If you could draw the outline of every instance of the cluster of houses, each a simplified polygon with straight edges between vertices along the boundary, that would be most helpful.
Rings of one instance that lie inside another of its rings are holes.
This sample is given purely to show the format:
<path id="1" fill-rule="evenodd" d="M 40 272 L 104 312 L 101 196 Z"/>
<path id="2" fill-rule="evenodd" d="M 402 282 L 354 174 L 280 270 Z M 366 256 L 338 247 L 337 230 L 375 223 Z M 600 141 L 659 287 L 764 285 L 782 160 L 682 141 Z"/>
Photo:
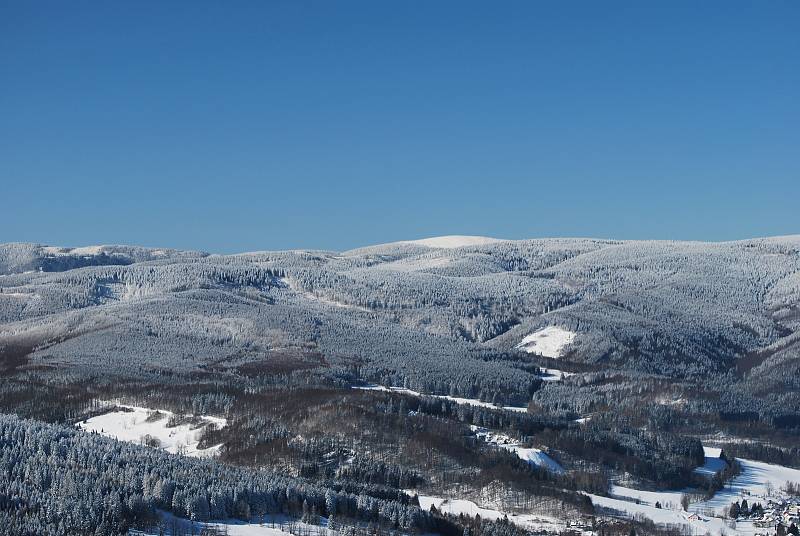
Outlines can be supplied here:
<path id="1" fill-rule="evenodd" d="M 797 536 L 800 532 L 800 496 L 792 499 L 769 500 L 760 508 L 749 510 L 743 508 L 737 519 L 751 519 L 755 528 L 759 529 L 756 534 L 766 536 L 785 536 L 791 534 Z"/>

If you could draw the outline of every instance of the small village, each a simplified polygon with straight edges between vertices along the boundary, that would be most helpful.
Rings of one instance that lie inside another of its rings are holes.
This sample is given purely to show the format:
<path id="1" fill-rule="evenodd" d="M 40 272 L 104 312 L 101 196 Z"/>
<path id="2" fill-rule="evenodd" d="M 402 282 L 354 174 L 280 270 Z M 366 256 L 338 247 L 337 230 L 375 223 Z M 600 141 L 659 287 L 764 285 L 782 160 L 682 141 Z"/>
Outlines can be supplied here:
<path id="1" fill-rule="evenodd" d="M 790 534 L 800 536 L 800 496 L 789 499 L 768 499 L 763 505 L 757 501 L 749 504 L 746 498 L 739 502 L 732 503 L 729 514 L 731 519 L 738 521 L 751 521 L 756 531 L 756 536 L 785 536 Z"/>

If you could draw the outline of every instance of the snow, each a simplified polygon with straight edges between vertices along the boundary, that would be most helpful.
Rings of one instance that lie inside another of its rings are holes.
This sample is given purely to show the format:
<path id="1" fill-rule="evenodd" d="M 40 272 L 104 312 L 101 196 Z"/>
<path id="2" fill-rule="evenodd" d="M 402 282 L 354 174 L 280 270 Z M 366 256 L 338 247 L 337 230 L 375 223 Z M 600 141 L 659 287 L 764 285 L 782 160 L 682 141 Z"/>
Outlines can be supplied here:
<path id="1" fill-rule="evenodd" d="M 323 296 L 319 295 L 303 290 L 297 282 L 290 278 L 283 278 L 282 281 L 293 291 L 299 295 L 309 300 L 315 301 L 322 304 L 334 307 L 361 311 L 371 313 L 372 311 L 367 308 L 342 302 Z"/>
<path id="2" fill-rule="evenodd" d="M 699 506 L 706 510 L 712 509 L 716 510 L 728 508 L 732 502 L 740 500 L 742 496 L 749 496 L 748 501 L 752 503 L 752 496 L 765 500 L 769 497 L 778 498 L 781 490 L 788 482 L 800 482 L 800 470 L 758 461 L 737 458 L 741 467 L 741 472 L 727 484 L 725 488 L 716 494 L 711 500 L 702 502 Z M 768 494 L 770 486 L 772 493 Z"/>
<path id="3" fill-rule="evenodd" d="M 559 463 L 554 460 L 548 455 L 540 449 L 534 448 L 525 448 L 517 446 L 509 447 L 507 448 L 515 453 L 522 459 L 527 461 L 533 465 L 543 468 L 553 473 L 560 474 L 564 472 L 564 470 Z"/>
<path id="4" fill-rule="evenodd" d="M 102 292 L 102 298 L 105 300 L 125 301 L 144 298 L 153 294 L 153 289 L 145 286 L 130 282 L 124 283 L 105 283 L 100 285 Z"/>
<path id="5" fill-rule="evenodd" d="M 609 497 L 590 495 L 595 505 L 610 508 L 631 516 L 642 515 L 660 524 L 684 525 L 689 527 L 694 534 L 717 533 L 755 534 L 756 530 L 751 521 L 738 521 L 735 529 L 731 529 L 723 518 L 731 503 L 747 498 L 749 502 L 759 502 L 766 503 L 768 499 L 779 500 L 782 494 L 780 490 L 789 482 L 800 482 L 800 470 L 746 459 L 738 459 L 742 472 L 726 484 L 725 488 L 714 495 L 712 499 L 690 503 L 689 512 L 682 512 L 680 505 L 681 496 L 692 490 L 652 491 L 638 490 L 621 486 L 612 486 Z M 706 465 L 715 461 L 726 463 L 719 458 L 719 449 L 706 449 Z M 689 520 L 690 513 L 700 515 L 700 520 Z M 661 503 L 662 508 L 658 509 L 654 506 L 657 501 Z"/>
<path id="6" fill-rule="evenodd" d="M 104 246 L 98 245 L 93 246 L 87 246 L 74 248 L 70 250 L 70 255 L 86 256 L 90 256 L 99 255 L 103 250 Z"/>
<path id="7" fill-rule="evenodd" d="M 0 292 L 0 298 L 6 297 L 11 298 L 19 298 L 30 299 L 40 297 L 36 294 L 30 293 L 8 292 Z"/>
<path id="8" fill-rule="evenodd" d="M 325 305 L 346 309 L 357 310 L 364 312 L 373 312 L 367 308 L 338 301 L 322 296 L 314 294 L 310 292 L 298 292 L 307 299 L 315 301 Z"/>
<path id="9" fill-rule="evenodd" d="M 158 511 L 167 534 L 172 535 L 173 528 L 177 529 L 176 534 L 199 534 L 202 528 L 216 528 L 222 533 L 231 536 L 281 536 L 290 534 L 290 524 L 294 524 L 296 535 L 299 529 L 304 534 L 311 536 L 322 535 L 331 535 L 334 533 L 326 529 L 327 519 L 321 518 L 322 526 L 317 526 L 299 522 L 284 515 L 267 516 L 266 523 L 251 522 L 251 523 L 235 519 L 210 521 L 205 523 L 201 522 L 191 522 L 190 520 L 178 517 L 168 512 Z M 131 535 L 154 536 L 161 532 L 150 530 L 145 532 L 137 531 L 130 531 Z"/>
<path id="10" fill-rule="evenodd" d="M 267 525 L 250 524 L 242 523 L 213 523 L 209 525 L 222 531 L 222 533 L 231 536 L 274 536 L 291 534 L 288 530 L 284 531 L 279 528 L 271 528 Z"/>
<path id="11" fill-rule="evenodd" d="M 547 531 L 555 533 L 559 533 L 568 527 L 566 521 L 552 517 L 538 514 L 522 514 L 506 513 L 495 509 L 479 507 L 474 501 L 462 499 L 448 499 L 432 496 L 419 495 L 418 497 L 421 509 L 429 510 L 432 504 L 441 512 L 456 515 L 463 514 L 471 516 L 480 515 L 482 519 L 491 520 L 496 520 L 507 517 L 509 521 L 533 531 Z"/>
<path id="12" fill-rule="evenodd" d="M 537 448 L 528 448 L 520 446 L 519 443 L 509 436 L 504 434 L 491 431 L 485 428 L 479 427 L 474 425 L 470 425 L 471 430 L 475 432 L 477 436 L 488 443 L 499 447 L 514 453 L 521 459 L 526 461 L 531 464 L 549 471 L 556 474 L 561 474 L 565 471 L 562 466 L 542 450 Z"/>
<path id="13" fill-rule="evenodd" d="M 527 407 L 517 406 L 498 406 L 488 402 L 484 402 L 477 399 L 472 399 L 439 395 L 428 395 L 433 397 L 452 401 L 458 404 L 469 405 L 480 407 L 485 407 L 495 409 L 500 409 L 517 412 L 526 413 L 527 411 Z"/>
<path id="14" fill-rule="evenodd" d="M 561 357 L 564 348 L 573 342 L 576 336 L 574 332 L 555 326 L 547 326 L 527 336 L 515 347 L 529 353 L 535 353 L 546 357 L 555 358 Z"/>
<path id="15" fill-rule="evenodd" d="M 68 255 L 73 256 L 93 256 L 101 254 L 105 246 L 99 245 L 93 246 L 86 246 L 73 248 L 69 248 L 53 246 L 46 246 L 42 248 L 45 253 L 56 256 L 64 256 Z"/>
<path id="16" fill-rule="evenodd" d="M 381 270 L 404 272 L 408 272 L 421 271 L 430 269 L 441 268 L 449 265 L 453 262 L 453 258 L 447 257 L 427 257 L 413 257 L 376 265 L 375 268 Z"/>
<path id="17" fill-rule="evenodd" d="M 705 534 L 709 532 L 714 534 L 729 533 L 731 529 L 727 525 L 723 519 L 700 515 L 700 519 L 694 520 L 690 519 L 691 513 L 663 508 L 659 509 L 647 504 L 638 504 L 630 501 L 589 494 L 594 505 L 624 513 L 631 517 L 640 515 L 650 519 L 657 524 L 666 525 L 682 525 L 689 528 L 692 534 Z M 739 522 L 736 527 L 735 534 L 754 534 L 752 523 L 746 522 Z"/>
<path id="18" fill-rule="evenodd" d="M 86 420 L 78 423 L 79 427 L 88 432 L 95 432 L 127 442 L 141 443 L 144 436 L 148 435 L 159 440 L 161 448 L 172 453 L 180 453 L 190 456 L 203 457 L 216 455 L 221 445 L 214 446 L 206 449 L 198 449 L 199 437 L 205 427 L 212 424 L 222 429 L 227 423 L 224 418 L 201 416 L 202 424 L 198 425 L 188 424 L 182 424 L 172 427 L 167 426 L 168 420 L 175 414 L 164 410 L 157 410 L 164 416 L 152 422 L 146 420 L 157 411 L 147 408 L 122 405 L 117 405 L 118 409 Z"/>
<path id="19" fill-rule="evenodd" d="M 694 469 L 694 473 L 707 477 L 711 477 L 727 468 L 728 465 L 726 461 L 720 457 L 722 453 L 722 449 L 709 447 L 704 447 L 705 458 L 704 465 Z"/>
<path id="20" fill-rule="evenodd" d="M 281 528 L 283 525 L 276 525 L 276 528 L 271 528 L 269 523 L 267 524 L 246 523 L 238 520 L 227 520 L 229 521 L 212 522 L 207 525 L 214 527 L 231 536 L 276 536 L 290 534 L 288 526 Z M 305 534 L 324 534 L 328 531 L 322 527 L 296 522 L 298 528 L 303 528 Z M 283 522 L 288 525 L 288 521 Z"/>
<path id="21" fill-rule="evenodd" d="M 443 395 L 428 395 L 408 389 L 399 387 L 387 387 L 373 384 L 362 386 L 353 386 L 354 389 L 401 393 L 417 397 L 428 396 L 451 401 L 458 404 L 497 409 L 503 409 L 505 410 L 524 413 L 527 412 L 527 407 L 515 406 L 498 406 L 491 403 L 475 399 L 462 398 Z"/>
<path id="22" fill-rule="evenodd" d="M 407 241 L 402 241 L 403 244 L 413 244 L 425 246 L 433 248 L 439 248 L 450 249 L 468 246 L 476 246 L 492 244 L 507 241 L 505 240 L 481 236 L 450 235 Z"/>
<path id="23" fill-rule="evenodd" d="M 681 509 L 680 503 L 683 493 L 691 493 L 691 490 L 652 491 L 639 490 L 622 486 L 612 485 L 610 494 L 613 498 L 637 502 L 654 507 L 656 502 L 661 502 L 662 509 L 673 510 L 677 510 Z"/>
<path id="24" fill-rule="evenodd" d="M 660 405 L 671 406 L 681 406 L 686 405 L 688 401 L 685 398 L 681 397 L 680 398 L 670 399 L 658 398 L 654 401 Z"/>
<path id="25" fill-rule="evenodd" d="M 575 373 L 568 372 L 557 369 L 541 368 L 542 374 L 541 379 L 544 381 L 559 381 L 563 378 L 566 378 L 575 375 Z"/>

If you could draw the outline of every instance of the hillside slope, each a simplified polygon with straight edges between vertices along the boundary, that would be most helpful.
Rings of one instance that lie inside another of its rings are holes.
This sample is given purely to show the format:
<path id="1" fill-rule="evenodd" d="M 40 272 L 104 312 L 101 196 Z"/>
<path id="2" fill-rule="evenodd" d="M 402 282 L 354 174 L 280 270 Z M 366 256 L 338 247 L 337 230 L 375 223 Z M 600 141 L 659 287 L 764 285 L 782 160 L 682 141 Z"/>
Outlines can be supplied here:
<path id="1" fill-rule="evenodd" d="M 735 401 L 716 396 L 692 403 L 711 404 L 726 411 L 778 414 L 781 407 L 797 407 L 800 323 L 800 235 L 721 243 L 560 239 L 512 241 L 435 239 L 379 245 L 346 252 L 292 251 L 220 255 L 120 246 L 69 249 L 27 244 L 0 244 L 0 368 L 6 371 L 68 369 L 80 373 L 101 370 L 120 376 L 219 369 L 235 374 L 239 367 L 267 359 L 305 368 L 309 359 L 328 377 L 389 383 L 424 391 L 525 403 L 534 396 L 546 405 L 565 385 L 543 385 L 536 364 L 582 372 L 584 382 L 599 372 L 614 371 L 628 378 L 672 378 L 720 391 L 722 384 L 740 384 Z M 555 353 L 521 343 L 556 329 L 568 334 Z M 577 402 L 570 409 L 576 411 L 589 402 Z M 609 396 L 589 389 L 592 398 Z"/>

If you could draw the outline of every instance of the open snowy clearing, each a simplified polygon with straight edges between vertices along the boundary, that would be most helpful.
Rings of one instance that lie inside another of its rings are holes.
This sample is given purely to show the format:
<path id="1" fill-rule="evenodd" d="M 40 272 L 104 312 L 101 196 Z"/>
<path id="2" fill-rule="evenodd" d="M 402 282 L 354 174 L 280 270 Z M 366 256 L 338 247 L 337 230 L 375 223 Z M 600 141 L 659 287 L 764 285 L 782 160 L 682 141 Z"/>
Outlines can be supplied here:
<path id="1" fill-rule="evenodd" d="M 655 524 L 668 525 L 682 525 L 689 528 L 693 534 L 719 534 L 723 533 L 750 534 L 755 534 L 752 522 L 739 522 L 734 530 L 722 519 L 700 515 L 698 519 L 690 519 L 691 513 L 675 510 L 659 509 L 647 504 L 638 504 L 627 500 L 605 497 L 589 494 L 595 506 L 610 509 L 630 517 L 640 515 L 652 520 Z"/>
<path id="2" fill-rule="evenodd" d="M 98 255 L 103 252 L 103 249 L 107 246 L 99 245 L 95 245 L 93 246 L 86 246 L 73 248 L 52 246 L 45 246 L 41 249 L 44 253 L 55 256 L 65 256 L 69 255 L 74 256 L 93 256 Z"/>
<path id="3" fill-rule="evenodd" d="M 336 533 L 326 530 L 327 519 L 321 518 L 321 526 L 311 525 L 294 520 L 284 515 L 266 516 L 266 523 L 254 522 L 248 523 L 237 519 L 210 521 L 206 522 L 192 522 L 187 519 L 177 517 L 168 512 L 159 512 L 166 534 L 199 534 L 203 528 L 215 529 L 221 534 L 232 536 L 280 536 L 291 534 L 289 526 L 294 526 L 296 535 L 299 531 L 310 536 L 320 535 L 331 536 Z M 150 530 L 145 532 L 131 531 L 130 534 L 145 536 L 155 536 L 161 533 L 157 530 Z"/>
<path id="4" fill-rule="evenodd" d="M 374 269 L 401 272 L 412 272 L 445 267 L 452 263 L 453 259 L 449 257 L 432 257 L 427 256 L 423 257 L 414 257 L 376 265 Z"/>
<path id="5" fill-rule="evenodd" d="M 723 519 L 725 513 L 733 502 L 746 498 L 750 502 L 759 502 L 764 503 L 769 499 L 779 500 L 784 494 L 780 490 L 789 482 L 800 482 L 800 470 L 746 459 L 737 459 L 741 467 L 741 473 L 726 484 L 725 488 L 717 493 L 709 500 L 690 503 L 689 512 L 682 512 L 680 505 L 681 496 L 691 490 L 647 491 L 612 485 L 611 498 L 591 495 L 594 504 L 624 513 L 629 516 L 642 515 L 660 524 L 687 525 L 696 534 L 704 534 L 709 531 L 714 534 L 724 533 L 755 534 L 757 530 L 750 521 L 738 521 L 733 529 L 730 520 Z M 706 449 L 706 463 L 701 469 L 708 470 L 722 463 L 714 449 Z M 691 513 L 697 514 L 701 519 L 688 519 Z M 655 508 L 655 502 L 661 502 L 662 508 Z"/>
<path id="6" fill-rule="evenodd" d="M 575 373 L 568 372 L 556 369 L 544 368 L 540 368 L 543 374 L 540 378 L 544 381 L 558 381 L 575 375 Z"/>
<path id="7" fill-rule="evenodd" d="M 533 531 L 546 531 L 558 533 L 566 529 L 568 525 L 565 520 L 560 520 L 553 517 L 537 514 L 519 514 L 507 513 L 488 508 L 482 508 L 472 501 L 461 499 L 447 499 L 439 497 L 418 495 L 420 506 L 423 510 L 429 510 L 432 504 L 441 512 L 456 515 L 462 514 L 470 516 L 480 515 L 482 519 L 497 520 L 507 517 L 509 521 Z"/>
<path id="8" fill-rule="evenodd" d="M 422 239 L 399 242 L 406 244 L 413 244 L 436 248 L 450 249 L 468 246 L 477 246 L 504 242 L 507 240 L 481 236 L 453 235 L 447 235 L 445 236 L 434 237 Z"/>
<path id="9" fill-rule="evenodd" d="M 730 481 L 723 490 L 719 492 L 710 500 L 698 503 L 697 507 L 707 511 L 712 510 L 717 513 L 728 508 L 732 502 L 737 501 L 745 496 L 750 503 L 754 499 L 758 502 L 763 502 L 769 498 L 779 498 L 784 494 L 780 491 L 789 482 L 800 483 L 800 470 L 778 465 L 751 460 L 737 458 L 741 467 L 741 473 Z"/>
<path id="10" fill-rule="evenodd" d="M 726 468 L 728 465 L 724 459 L 720 458 L 721 454 L 721 449 L 719 449 L 708 447 L 704 447 L 705 457 L 704 465 L 695 469 L 694 473 L 708 477 L 712 477 Z"/>
<path id="11" fill-rule="evenodd" d="M 469 427 L 475 432 L 476 436 L 488 443 L 512 452 L 516 454 L 520 459 L 524 460 L 533 465 L 547 470 L 556 474 L 561 474 L 565 471 L 562 466 L 542 450 L 537 448 L 528 448 L 522 447 L 512 438 L 504 434 L 494 432 L 487 429 L 473 425 Z"/>
<path id="12" fill-rule="evenodd" d="M 213 456 L 218 452 L 220 445 L 204 449 L 198 449 L 199 439 L 204 429 L 211 424 L 222 429 L 227 423 L 224 418 L 205 416 L 199 416 L 200 423 L 169 425 L 170 419 L 174 417 L 173 412 L 126 405 L 116 405 L 118 409 L 80 422 L 77 426 L 88 432 L 95 432 L 127 442 L 143 443 L 146 436 L 156 440 L 159 447 L 169 452 L 198 457 Z"/>
<path id="13" fill-rule="evenodd" d="M 564 348 L 573 342 L 576 336 L 574 332 L 555 326 L 549 326 L 536 331 L 526 337 L 515 347 L 529 353 L 535 353 L 546 357 L 555 358 L 562 357 Z"/>
<path id="14" fill-rule="evenodd" d="M 684 494 L 692 494 L 694 490 L 688 489 L 678 490 L 652 491 L 639 490 L 623 486 L 613 485 L 609 494 L 616 499 L 637 502 L 644 505 L 655 506 L 656 502 L 660 502 L 662 509 L 671 510 L 681 510 L 681 499 Z M 718 470 L 723 470 L 728 464 L 720 458 L 721 450 L 709 447 L 704 447 L 705 459 L 704 465 L 694 470 L 700 474 L 707 474 L 712 471 L 712 476 Z M 694 512 L 700 503 L 696 503 L 689 509 Z"/>
<path id="15" fill-rule="evenodd" d="M 387 387 L 373 384 L 362 386 L 353 386 L 354 389 L 378 391 L 391 392 L 400 393 L 420 397 L 427 396 L 452 401 L 459 404 L 496 409 L 501 409 L 518 412 L 527 412 L 527 408 L 518 406 L 497 406 L 491 403 L 482 401 L 475 399 L 471 399 L 441 395 L 430 395 L 404 388 L 398 387 Z"/>
<path id="16" fill-rule="evenodd" d="M 526 448 L 518 446 L 509 446 L 507 447 L 503 447 L 514 452 L 522 459 L 527 461 L 531 464 L 557 474 L 562 474 L 564 470 L 559 463 L 554 460 L 550 456 L 540 449 L 534 448 Z"/>

